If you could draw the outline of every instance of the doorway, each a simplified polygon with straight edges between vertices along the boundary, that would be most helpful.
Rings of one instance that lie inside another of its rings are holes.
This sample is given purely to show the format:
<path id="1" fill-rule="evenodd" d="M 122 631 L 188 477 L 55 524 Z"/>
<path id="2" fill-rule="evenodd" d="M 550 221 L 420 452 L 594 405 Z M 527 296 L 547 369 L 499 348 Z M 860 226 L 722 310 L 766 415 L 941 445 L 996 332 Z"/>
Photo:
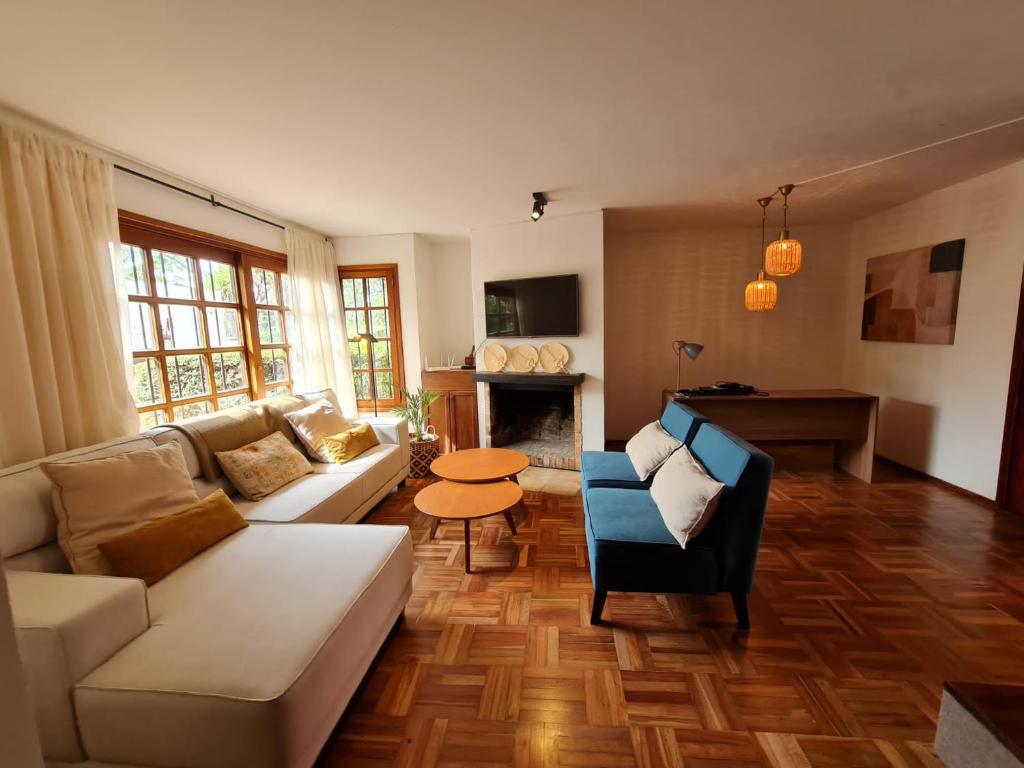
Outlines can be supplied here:
<path id="1" fill-rule="evenodd" d="M 1024 277 L 1022 282 L 1011 367 L 1003 445 L 997 492 L 997 504 L 1002 508 L 1024 517 Z"/>

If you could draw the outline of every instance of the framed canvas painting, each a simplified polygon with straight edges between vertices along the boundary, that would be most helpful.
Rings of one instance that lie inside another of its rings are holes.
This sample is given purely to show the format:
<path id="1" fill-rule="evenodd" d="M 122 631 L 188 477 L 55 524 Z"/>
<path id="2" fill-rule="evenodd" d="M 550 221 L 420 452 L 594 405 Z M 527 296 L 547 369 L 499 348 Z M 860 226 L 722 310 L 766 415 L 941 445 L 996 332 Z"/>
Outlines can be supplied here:
<path id="1" fill-rule="evenodd" d="M 965 245 L 965 239 L 960 239 L 867 259 L 861 336 L 862 340 L 940 344 L 953 344 Z"/>

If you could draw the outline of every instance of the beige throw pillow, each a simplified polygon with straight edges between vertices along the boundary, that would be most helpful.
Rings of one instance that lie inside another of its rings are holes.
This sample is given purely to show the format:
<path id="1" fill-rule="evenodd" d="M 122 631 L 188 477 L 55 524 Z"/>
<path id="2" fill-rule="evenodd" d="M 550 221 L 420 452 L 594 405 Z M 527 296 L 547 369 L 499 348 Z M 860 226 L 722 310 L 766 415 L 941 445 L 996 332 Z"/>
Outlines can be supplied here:
<path id="1" fill-rule="evenodd" d="M 686 447 L 682 446 L 669 457 L 656 473 L 650 491 L 667 528 L 685 550 L 688 541 L 702 532 L 717 508 L 724 485 L 710 476 L 705 468 L 692 455 Z"/>
<path id="2" fill-rule="evenodd" d="M 311 457 L 322 463 L 331 463 L 333 459 L 324 444 L 324 438 L 336 435 L 352 428 L 351 423 L 341 415 L 339 411 L 325 399 L 303 408 L 286 414 L 286 418 Z"/>
<path id="3" fill-rule="evenodd" d="M 640 480 L 646 480 L 683 444 L 662 428 L 659 422 L 655 421 L 645 426 L 626 443 L 626 452 Z"/>
<path id="4" fill-rule="evenodd" d="M 91 460 L 41 463 L 40 468 L 54 484 L 54 509 L 58 519 L 58 542 L 74 571 L 79 574 L 111 575 L 111 568 L 97 547 L 99 543 L 135 529 L 149 522 L 190 507 L 199 502 L 180 447 L 175 441 L 162 446 Z"/>
<path id="5" fill-rule="evenodd" d="M 281 432 L 275 432 L 267 437 L 232 451 L 217 452 L 216 456 L 223 470 L 233 484 L 246 499 L 256 501 L 261 499 L 288 483 L 314 470 L 308 461 Z"/>

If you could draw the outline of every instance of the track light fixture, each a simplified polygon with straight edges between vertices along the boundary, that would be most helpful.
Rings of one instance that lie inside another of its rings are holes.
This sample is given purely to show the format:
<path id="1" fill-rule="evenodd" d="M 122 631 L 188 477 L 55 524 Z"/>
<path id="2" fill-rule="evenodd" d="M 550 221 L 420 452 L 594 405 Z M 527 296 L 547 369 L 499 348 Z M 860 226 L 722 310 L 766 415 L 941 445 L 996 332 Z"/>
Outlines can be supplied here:
<path id="1" fill-rule="evenodd" d="M 534 192 L 533 197 L 534 201 L 531 216 L 531 220 L 536 221 L 538 220 L 543 216 L 548 200 L 543 192 Z"/>

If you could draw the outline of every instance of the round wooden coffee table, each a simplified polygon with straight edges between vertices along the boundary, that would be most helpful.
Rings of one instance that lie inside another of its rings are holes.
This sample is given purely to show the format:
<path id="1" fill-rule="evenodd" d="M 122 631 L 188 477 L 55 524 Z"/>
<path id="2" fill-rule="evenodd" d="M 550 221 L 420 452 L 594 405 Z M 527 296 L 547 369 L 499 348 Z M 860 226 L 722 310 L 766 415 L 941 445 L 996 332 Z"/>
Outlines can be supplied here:
<path id="1" fill-rule="evenodd" d="M 503 513 L 513 535 L 517 534 L 510 510 L 522 500 L 523 492 L 520 486 L 508 480 L 484 483 L 464 483 L 441 480 L 422 489 L 415 496 L 414 503 L 417 509 L 432 518 L 431 539 L 435 535 L 439 520 L 462 520 L 464 524 L 465 558 L 465 573 L 471 573 L 470 546 L 470 521 Z"/>
<path id="2" fill-rule="evenodd" d="M 516 475 L 528 467 L 529 459 L 524 454 L 510 449 L 498 448 L 476 448 L 457 451 L 440 456 L 431 463 L 431 470 L 434 474 L 447 480 L 463 483 L 483 483 L 507 479 L 515 481 Z"/>

